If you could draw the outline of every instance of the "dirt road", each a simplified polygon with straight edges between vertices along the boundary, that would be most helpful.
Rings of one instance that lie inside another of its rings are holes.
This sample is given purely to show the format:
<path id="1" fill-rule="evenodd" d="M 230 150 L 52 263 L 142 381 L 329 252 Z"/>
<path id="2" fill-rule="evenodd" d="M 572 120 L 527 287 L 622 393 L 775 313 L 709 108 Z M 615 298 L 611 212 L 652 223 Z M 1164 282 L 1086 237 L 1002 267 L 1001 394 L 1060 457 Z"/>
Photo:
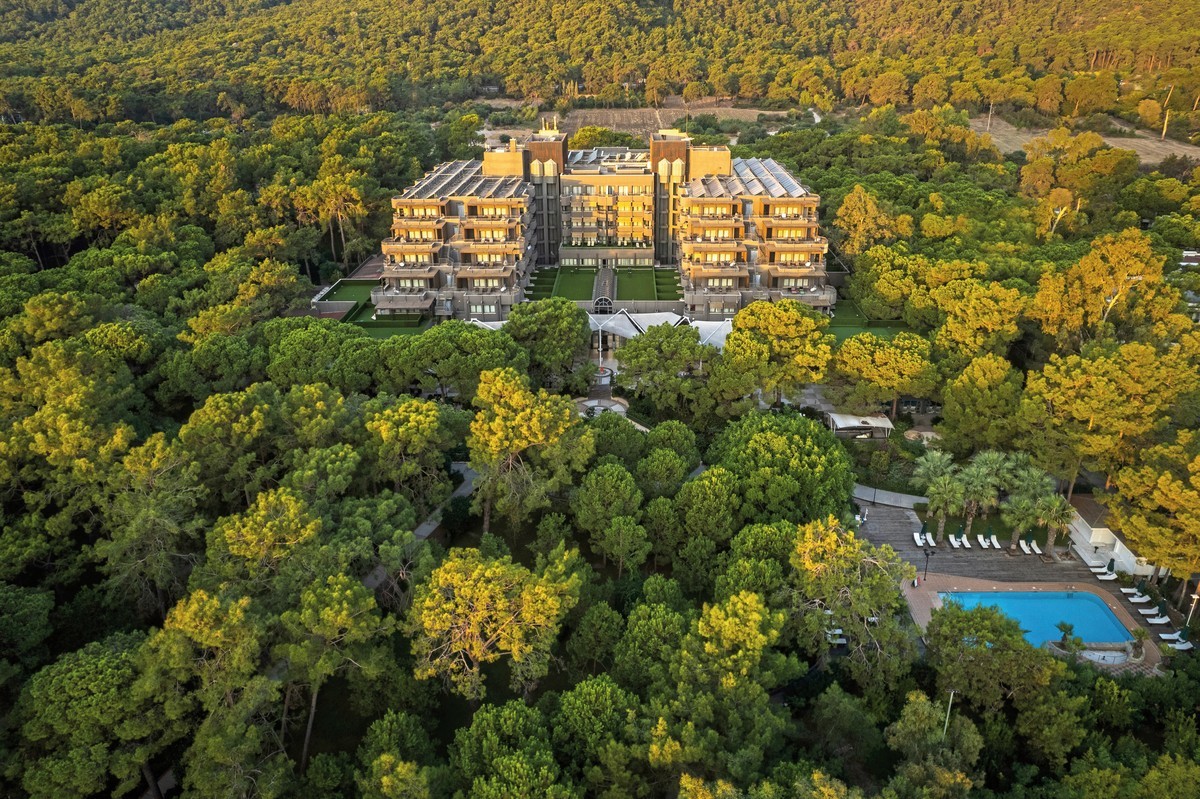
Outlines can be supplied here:
<path id="1" fill-rule="evenodd" d="M 1105 141 L 1112 147 L 1132 150 L 1137 153 L 1141 161 L 1151 164 L 1159 163 L 1169 155 L 1174 154 L 1191 158 L 1200 161 L 1200 146 L 1186 144 L 1170 140 L 1162 141 L 1147 134 L 1139 131 L 1136 137 L 1120 137 L 1104 136 Z M 1012 152 L 1021 150 L 1026 142 L 1036 137 L 1044 135 L 1048 131 L 1035 129 L 1018 129 L 1000 118 L 993 118 L 990 134 L 997 147 L 1003 152 Z M 970 120 L 971 128 L 980 133 L 985 132 L 987 125 L 986 116 Z"/>

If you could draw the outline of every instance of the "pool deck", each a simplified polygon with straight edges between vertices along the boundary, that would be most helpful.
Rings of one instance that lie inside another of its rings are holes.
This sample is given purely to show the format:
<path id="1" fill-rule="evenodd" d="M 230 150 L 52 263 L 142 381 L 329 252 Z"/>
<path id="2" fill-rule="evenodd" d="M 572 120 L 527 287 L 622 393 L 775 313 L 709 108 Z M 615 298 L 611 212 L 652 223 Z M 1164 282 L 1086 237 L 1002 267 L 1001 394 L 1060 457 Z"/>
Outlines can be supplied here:
<path id="1" fill-rule="evenodd" d="M 925 567 L 924 548 L 918 548 L 913 541 L 913 533 L 920 530 L 920 522 L 913 510 L 860 503 L 870 509 L 859 534 L 878 545 L 889 544 L 902 558 L 915 565 L 920 584 L 916 587 L 909 584 L 902 586 L 914 621 L 922 630 L 928 625 L 933 610 L 941 606 L 940 591 L 1087 591 L 1101 598 L 1128 630 L 1143 625 L 1150 633 L 1144 663 L 1103 667 L 1109 671 L 1152 673 L 1162 660 L 1159 634 L 1174 631 L 1175 625 L 1146 625 L 1140 614 L 1134 615 L 1133 607 L 1118 590 L 1119 582 L 1098 582 L 1086 566 L 1076 560 L 1054 561 L 1024 554 L 1010 555 L 1004 550 L 955 550 L 945 542 L 937 548 L 929 564 L 928 579 L 923 578 Z"/>

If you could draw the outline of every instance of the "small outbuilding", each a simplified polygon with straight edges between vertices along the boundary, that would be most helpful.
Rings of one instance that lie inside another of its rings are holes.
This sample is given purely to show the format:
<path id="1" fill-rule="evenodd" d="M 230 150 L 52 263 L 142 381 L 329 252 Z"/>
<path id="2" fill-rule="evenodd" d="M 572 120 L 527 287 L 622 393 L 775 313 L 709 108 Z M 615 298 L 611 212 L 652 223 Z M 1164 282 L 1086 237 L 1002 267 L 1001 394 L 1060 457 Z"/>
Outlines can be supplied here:
<path id="1" fill-rule="evenodd" d="M 894 425 L 886 415 L 858 415 L 829 412 L 825 414 L 827 426 L 839 437 L 855 439 L 885 439 L 889 437 L 894 429 Z"/>

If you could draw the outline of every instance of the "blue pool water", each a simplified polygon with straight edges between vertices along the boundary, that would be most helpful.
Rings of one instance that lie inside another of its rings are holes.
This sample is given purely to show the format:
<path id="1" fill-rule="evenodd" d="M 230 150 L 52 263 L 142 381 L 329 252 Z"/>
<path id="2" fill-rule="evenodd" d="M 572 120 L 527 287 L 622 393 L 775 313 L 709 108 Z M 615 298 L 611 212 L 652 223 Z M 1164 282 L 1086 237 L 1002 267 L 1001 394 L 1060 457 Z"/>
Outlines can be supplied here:
<path id="1" fill-rule="evenodd" d="M 1065 621 L 1074 625 L 1074 634 L 1089 643 L 1115 643 L 1132 640 L 1131 635 L 1099 596 L 1083 591 L 1068 592 L 955 592 L 938 594 L 943 601 L 955 601 L 967 608 L 979 606 L 997 606 L 1001 612 L 1017 621 L 1031 644 L 1040 648 L 1046 641 L 1061 639 L 1061 633 L 1055 626 L 1060 622 Z"/>

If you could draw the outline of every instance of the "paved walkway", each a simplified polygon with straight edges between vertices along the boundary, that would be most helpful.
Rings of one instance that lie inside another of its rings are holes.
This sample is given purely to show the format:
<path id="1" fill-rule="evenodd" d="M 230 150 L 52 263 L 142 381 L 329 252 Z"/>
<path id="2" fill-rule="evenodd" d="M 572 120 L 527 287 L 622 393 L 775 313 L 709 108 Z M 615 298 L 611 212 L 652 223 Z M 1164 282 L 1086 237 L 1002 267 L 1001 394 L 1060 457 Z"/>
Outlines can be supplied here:
<path id="1" fill-rule="evenodd" d="M 464 477 L 463 481 L 452 493 L 448 500 L 457 497 L 468 496 L 473 490 L 476 473 L 468 467 L 465 462 L 453 462 L 451 469 Z M 441 506 L 438 507 L 418 526 L 414 532 L 415 537 L 419 540 L 426 539 L 435 532 L 441 521 Z"/>
<path id="2" fill-rule="evenodd" d="M 913 508 L 917 504 L 927 503 L 927 499 L 923 497 L 884 490 L 860 484 L 854 484 L 853 496 L 857 501 L 903 508 Z"/>

